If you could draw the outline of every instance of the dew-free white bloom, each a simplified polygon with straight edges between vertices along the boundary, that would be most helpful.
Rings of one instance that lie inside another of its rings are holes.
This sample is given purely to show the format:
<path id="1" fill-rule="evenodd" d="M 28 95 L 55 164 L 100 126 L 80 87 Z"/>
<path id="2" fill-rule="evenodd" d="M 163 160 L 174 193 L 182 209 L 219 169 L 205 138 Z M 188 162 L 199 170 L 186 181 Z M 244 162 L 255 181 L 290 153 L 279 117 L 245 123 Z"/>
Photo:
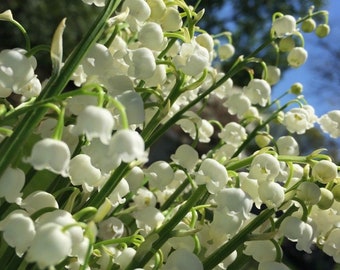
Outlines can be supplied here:
<path id="1" fill-rule="evenodd" d="M 181 70 L 186 74 L 192 76 L 196 76 L 200 74 L 210 63 L 210 58 L 208 50 L 204 47 L 200 46 L 197 42 L 193 42 L 189 43 L 183 43 L 180 50 L 178 55 L 174 57 L 173 62 L 177 69 Z"/>
<path id="2" fill-rule="evenodd" d="M 290 240 L 294 242 L 297 242 L 296 246 L 297 250 L 302 250 L 308 253 L 311 253 L 311 247 L 313 240 L 314 235 L 313 234 L 313 229 L 311 225 L 305 222 L 304 222 L 298 218 L 293 216 L 287 216 L 283 221 L 280 226 L 279 231 L 286 237 Z"/>
<path id="3" fill-rule="evenodd" d="M 29 163 L 37 170 L 41 170 L 46 169 L 57 174 L 59 174 L 65 177 L 68 176 L 68 170 L 71 154 L 68 146 L 65 142 L 58 140 L 49 138 L 45 138 L 35 143 L 30 156 L 24 159 L 25 162 Z"/>
<path id="4" fill-rule="evenodd" d="M 151 50 L 145 47 L 144 47 L 134 50 L 130 50 L 126 57 L 125 58 L 126 63 L 129 65 L 128 71 L 128 75 L 136 78 L 137 79 L 144 80 L 149 78 L 152 77 L 152 76 L 156 69 L 156 63 L 155 58 Z"/>
<path id="5" fill-rule="evenodd" d="M 93 4 L 98 7 L 104 7 L 105 5 L 105 0 L 81 0 L 86 4 L 91 5 Z"/>
<path id="6" fill-rule="evenodd" d="M 141 22 L 143 22 L 147 20 L 151 14 L 151 10 L 149 6 L 146 1 L 142 0 L 128 0 L 124 1 L 122 6 L 122 10 L 126 10 L 127 7 L 129 10 L 129 15 L 133 17 L 137 20 Z"/>
<path id="7" fill-rule="evenodd" d="M 274 245 L 271 241 L 267 240 L 259 240 L 255 241 L 246 241 L 245 244 L 246 248 L 244 249 L 243 253 L 249 256 L 251 256 L 257 261 L 261 263 L 262 262 L 267 262 L 274 261 L 276 257 L 276 249 Z"/>
<path id="8" fill-rule="evenodd" d="M 214 194 L 218 192 L 223 188 L 224 188 L 228 180 L 228 174 L 226 168 L 215 160 L 210 158 L 206 158 L 208 159 L 203 160 L 198 171 L 195 176 L 196 183 L 199 185 L 206 184 L 207 189 L 209 193 Z"/>
<path id="9" fill-rule="evenodd" d="M 151 232 L 153 230 L 157 228 L 162 224 L 165 219 L 164 215 L 161 212 L 161 211 L 152 206 L 148 206 L 148 207 L 143 208 L 133 213 L 134 219 L 135 217 L 137 227 L 142 230 L 143 234 L 147 234 Z"/>
<path id="10" fill-rule="evenodd" d="M 88 155 L 84 154 L 78 154 L 78 155 L 72 158 L 70 162 L 69 169 L 69 176 L 73 185 L 82 185 L 92 187 L 96 187 L 100 185 L 103 179 L 100 170 L 94 167 L 91 162 L 91 158 Z"/>
<path id="11" fill-rule="evenodd" d="M 296 140 L 291 136 L 283 136 L 277 139 L 276 144 L 278 148 L 278 153 L 281 155 L 292 155 L 296 156 L 299 155 L 299 146 Z"/>
<path id="12" fill-rule="evenodd" d="M 132 260 L 135 254 L 136 254 L 136 250 L 134 248 L 128 247 L 124 249 L 118 254 L 118 255 L 115 259 L 115 264 L 116 262 L 119 266 L 120 264 L 120 269 L 125 269 Z"/>
<path id="13" fill-rule="evenodd" d="M 272 269 L 279 270 L 291 270 L 287 266 L 282 263 L 274 261 L 269 261 L 271 262 L 261 262 L 258 267 L 258 270 L 274 270 Z"/>
<path id="14" fill-rule="evenodd" d="M 224 44 L 219 46 L 218 49 L 218 55 L 219 57 L 222 61 L 227 60 L 232 57 L 235 53 L 235 49 L 233 45 L 229 43 L 228 44 Z"/>
<path id="15" fill-rule="evenodd" d="M 67 100 L 66 110 L 70 113 L 75 115 L 79 115 L 87 106 L 96 106 L 98 102 L 97 99 L 98 98 L 94 96 L 84 95 L 76 95 Z"/>
<path id="16" fill-rule="evenodd" d="M 111 134 L 114 126 L 114 120 L 112 114 L 107 109 L 91 105 L 89 105 L 78 115 L 75 126 L 72 128 L 71 132 L 77 135 L 85 134 L 86 138 L 91 141 L 94 138 L 99 138 L 103 144 L 108 144 L 111 138 Z"/>
<path id="17" fill-rule="evenodd" d="M 230 122 L 224 126 L 222 130 L 218 133 L 218 137 L 222 139 L 225 143 L 230 144 L 238 148 L 247 137 L 247 133 L 244 127 L 239 124 L 235 122 Z"/>
<path id="18" fill-rule="evenodd" d="M 153 192 L 144 187 L 140 187 L 142 188 L 139 188 L 133 197 L 134 204 L 137 209 L 145 208 L 146 207 L 151 206 L 155 207 L 157 202 L 156 198 Z"/>
<path id="19" fill-rule="evenodd" d="M 25 253 L 31 244 L 36 233 L 34 222 L 30 217 L 28 213 L 22 210 L 15 210 L 5 217 L 6 218 L 0 221 L 0 231 L 2 231 L 2 235 L 7 244 L 12 247 L 16 249 L 16 254 L 20 257 Z"/>
<path id="20" fill-rule="evenodd" d="M 320 199 L 321 193 L 319 186 L 316 183 L 312 182 L 305 182 L 307 181 L 300 183 L 296 191 L 296 196 L 300 199 L 304 201 L 307 205 L 313 205 L 318 203 Z"/>
<path id="21" fill-rule="evenodd" d="M 295 47 L 288 53 L 287 60 L 290 66 L 294 67 L 295 68 L 299 67 L 304 64 L 307 60 L 308 54 L 306 50 L 302 47 Z"/>
<path id="22" fill-rule="evenodd" d="M 162 161 L 157 161 L 153 163 L 145 170 L 145 176 L 148 177 L 151 188 L 156 188 L 159 190 L 164 190 L 167 185 L 170 184 L 173 179 L 174 175 L 173 169 L 171 167 L 168 162 Z"/>
<path id="23" fill-rule="evenodd" d="M 41 269 L 58 264 L 66 258 L 71 251 L 72 246 L 72 242 L 70 237 L 67 232 L 62 232 L 62 226 L 52 223 L 48 223 L 38 228 L 38 229 L 25 258 L 29 262 L 36 262 Z"/>
<path id="24" fill-rule="evenodd" d="M 258 189 L 259 197 L 263 203 L 265 203 L 268 208 L 279 208 L 284 201 L 285 196 L 284 192 L 284 188 L 279 184 L 275 182 L 265 182 L 267 181 L 260 183 Z"/>
<path id="25" fill-rule="evenodd" d="M 128 194 L 130 190 L 129 191 L 129 186 L 127 182 L 123 177 L 118 184 L 108 197 L 113 207 L 117 207 L 120 203 L 121 204 L 125 203 L 126 199 L 123 197 Z"/>
<path id="26" fill-rule="evenodd" d="M 113 159 L 117 161 L 118 165 L 122 162 L 128 163 L 137 160 L 145 163 L 146 159 L 144 141 L 140 134 L 138 132 L 131 130 L 123 129 L 118 131 L 114 133 L 110 141 L 109 150 L 112 155 Z"/>
<path id="27" fill-rule="evenodd" d="M 281 71 L 278 67 L 270 65 L 268 65 L 267 68 L 267 76 L 266 81 L 271 85 L 273 85 L 277 83 L 280 79 L 281 75 Z"/>
<path id="28" fill-rule="evenodd" d="M 171 253 L 167 260 L 166 264 L 163 267 L 164 270 L 175 270 L 173 269 L 181 270 L 188 269 L 203 270 L 203 266 L 201 262 L 197 256 L 193 253 L 185 249 L 178 249 Z"/>
<path id="29" fill-rule="evenodd" d="M 36 59 L 32 56 L 29 58 L 25 56 L 26 51 L 22 49 L 13 49 L 11 50 L 4 50 L 0 52 L 0 97 L 4 98 L 8 96 L 13 92 L 19 94 L 24 94 L 25 91 L 21 92 L 21 88 L 27 85 L 32 79 L 36 77 L 34 73 L 34 69 L 36 68 Z M 37 91 L 27 92 L 27 97 L 33 96 L 40 93 L 41 88 Z"/>
<path id="30" fill-rule="evenodd" d="M 55 198 L 52 194 L 49 193 L 44 191 L 36 190 L 23 199 L 20 205 L 20 207 L 24 209 L 30 214 L 32 214 L 37 211 L 44 208 L 49 207 L 55 208 L 59 208 L 58 204 Z"/>
<path id="31" fill-rule="evenodd" d="M 195 166 L 199 159 L 199 156 L 197 151 L 191 146 L 187 144 L 183 144 L 177 148 L 175 154 L 171 155 L 171 159 L 178 164 L 182 166 L 189 171 L 193 170 Z"/>
<path id="32" fill-rule="evenodd" d="M 178 10 L 174 7 L 167 7 L 164 14 L 162 17 L 160 22 L 162 27 L 164 31 L 176 31 L 180 29 L 182 27 L 183 23 L 181 16 Z"/>
<path id="33" fill-rule="evenodd" d="M 104 240 L 109 239 L 118 238 L 123 236 L 125 230 L 124 227 L 124 223 L 119 219 L 115 217 L 110 217 L 105 220 L 100 222 L 98 225 L 98 237 L 99 237 Z"/>
<path id="34" fill-rule="evenodd" d="M 250 100 L 252 104 L 258 104 L 263 107 L 268 103 L 271 93 L 271 88 L 268 82 L 264 80 L 260 79 L 252 79 L 248 84 L 247 86 L 243 88 L 244 92 L 244 93 Z"/>
<path id="35" fill-rule="evenodd" d="M 163 35 L 163 31 L 160 25 L 156 23 L 152 22 L 146 22 L 142 27 L 138 33 L 138 41 L 142 43 L 142 45 L 152 50 L 161 51 L 163 48 L 165 44 L 165 40 Z"/>
<path id="36" fill-rule="evenodd" d="M 334 163 L 328 160 L 322 160 L 318 162 L 312 167 L 312 176 L 318 181 L 322 183 L 326 184 L 336 178 L 338 174 L 337 170 L 337 165 Z"/>
<path id="37" fill-rule="evenodd" d="M 244 94 L 240 92 L 235 92 L 231 95 L 230 95 L 223 105 L 227 108 L 229 113 L 232 115 L 237 115 L 238 118 L 242 118 L 246 112 L 250 109 L 251 106 L 251 102 L 249 98 Z"/>
<path id="38" fill-rule="evenodd" d="M 144 110 L 144 104 L 142 99 L 139 93 L 136 92 L 131 90 L 129 90 L 124 92 L 116 97 L 119 102 L 124 106 L 127 116 L 129 125 L 136 124 L 141 124 L 143 123 L 145 119 Z"/>
<path id="39" fill-rule="evenodd" d="M 280 165 L 278 160 L 273 156 L 265 153 L 263 154 L 256 155 L 252 162 L 250 168 L 249 173 L 249 177 L 257 180 L 259 183 L 267 181 L 272 181 L 279 175 L 280 169 Z"/>
<path id="40" fill-rule="evenodd" d="M 304 106 L 298 108 L 294 108 L 289 111 L 285 113 L 283 123 L 286 127 L 288 131 L 292 133 L 303 134 L 305 133 L 305 131 L 313 127 L 317 119 L 316 115 L 314 113 L 314 109 L 312 106 L 308 105 L 302 105 Z"/>
<path id="41" fill-rule="evenodd" d="M 13 203 L 15 202 L 20 203 L 20 199 L 22 195 L 21 191 L 24 186 L 25 182 L 25 174 L 21 169 L 8 167 L 0 177 L 0 198 L 4 197 L 8 203 Z"/>
<path id="42" fill-rule="evenodd" d="M 320 126 L 321 128 L 324 132 L 329 133 L 332 138 L 336 138 L 340 137 L 340 110 L 335 110 L 328 112 L 328 113 L 321 116 L 319 120 Z"/>
<path id="43" fill-rule="evenodd" d="M 335 229 L 331 231 L 326 240 L 324 244 L 322 249 L 327 255 L 332 256 L 334 260 L 336 263 L 340 263 L 340 228 L 335 228 Z"/>
<path id="44" fill-rule="evenodd" d="M 286 35 L 290 35 L 294 33 L 295 30 L 296 32 L 296 21 L 294 17 L 290 15 L 285 15 L 275 19 L 272 24 L 272 30 L 276 35 L 276 36 L 280 38 L 285 36 Z"/>

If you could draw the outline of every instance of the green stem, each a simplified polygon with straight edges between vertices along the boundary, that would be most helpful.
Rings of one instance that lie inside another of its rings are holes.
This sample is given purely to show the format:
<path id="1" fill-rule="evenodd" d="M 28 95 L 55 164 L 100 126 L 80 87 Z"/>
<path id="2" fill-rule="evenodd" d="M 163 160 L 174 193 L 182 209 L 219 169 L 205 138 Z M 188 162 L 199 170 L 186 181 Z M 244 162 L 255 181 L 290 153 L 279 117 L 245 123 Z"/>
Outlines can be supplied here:
<path id="1" fill-rule="evenodd" d="M 171 236 L 171 233 L 174 228 L 197 203 L 201 197 L 205 194 L 206 190 L 205 185 L 200 185 L 195 191 L 186 202 L 186 203 L 182 205 L 173 217 L 166 223 L 153 233 L 149 234 L 139 248 L 132 261 L 124 270 L 131 270 L 137 268 L 142 268 L 155 254 Z"/>
<path id="2" fill-rule="evenodd" d="M 251 234 L 254 230 L 260 226 L 269 218 L 276 212 L 272 209 L 266 209 L 260 214 L 256 217 L 245 227 L 230 240 L 223 245 L 214 252 L 203 261 L 203 266 L 205 270 L 213 269 L 216 266 L 227 257 L 242 244 L 247 240 L 249 234 Z"/>
<path id="3" fill-rule="evenodd" d="M 109 0 L 106 6 L 85 36 L 80 42 L 76 48 L 66 61 L 58 76 L 52 76 L 40 95 L 36 100 L 38 102 L 47 98 L 59 95 L 64 89 L 78 65 L 89 49 L 99 38 L 106 25 L 106 21 L 117 8 L 121 1 L 122 0 Z M 47 112 L 47 108 L 39 107 L 30 114 L 25 115 L 21 121 L 20 121 L 10 137 L 6 138 L 0 146 L 1 159 L 0 160 L 0 175 L 2 175 L 5 170 L 15 159 L 19 153 L 18 149 L 20 149 L 30 136 L 35 128 Z"/>

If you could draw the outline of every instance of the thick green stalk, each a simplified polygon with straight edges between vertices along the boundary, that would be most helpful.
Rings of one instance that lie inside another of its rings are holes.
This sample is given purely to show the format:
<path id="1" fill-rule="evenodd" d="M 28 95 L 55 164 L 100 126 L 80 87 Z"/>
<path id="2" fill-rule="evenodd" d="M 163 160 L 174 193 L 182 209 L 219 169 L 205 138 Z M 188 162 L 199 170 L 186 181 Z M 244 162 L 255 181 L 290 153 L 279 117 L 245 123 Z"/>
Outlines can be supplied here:
<path id="1" fill-rule="evenodd" d="M 121 1 L 122 0 L 109 0 L 106 6 L 93 24 L 87 33 L 65 63 L 59 74 L 52 76 L 40 95 L 36 100 L 36 102 L 58 95 L 61 93 L 69 81 L 72 74 L 88 50 L 99 38 L 106 24 L 106 21 L 117 8 Z M 12 135 L 4 140 L 0 147 L 1 158 L 0 161 L 0 176 L 4 172 L 7 167 L 13 162 L 19 153 L 18 149 L 22 147 L 26 141 L 30 136 L 37 125 L 43 118 L 48 109 L 44 107 L 39 107 L 30 114 L 25 115 L 15 128 Z"/>

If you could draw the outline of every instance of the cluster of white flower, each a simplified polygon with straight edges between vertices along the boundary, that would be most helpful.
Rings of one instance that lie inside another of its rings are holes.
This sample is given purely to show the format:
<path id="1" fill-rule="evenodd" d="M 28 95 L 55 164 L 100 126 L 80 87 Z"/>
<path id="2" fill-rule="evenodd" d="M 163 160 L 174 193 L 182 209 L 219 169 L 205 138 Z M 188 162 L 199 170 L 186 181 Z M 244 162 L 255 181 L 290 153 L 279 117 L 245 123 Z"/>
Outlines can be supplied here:
<path id="1" fill-rule="evenodd" d="M 67 59 L 61 70 L 56 70 L 40 96 L 41 85 L 34 72 L 36 61 L 24 50 L 15 49 L 0 51 L 0 96 L 3 100 L 13 92 L 29 99 L 16 108 L 7 108 L 0 116 L 1 150 L 6 159 L 0 161 L 0 210 L 0 232 L 8 247 L 1 248 L 0 256 L 14 248 L 18 258 L 4 262 L 6 270 L 18 264 L 35 263 L 41 270 L 58 264 L 69 269 L 225 269 L 240 256 L 251 256 L 259 264 L 258 269 L 289 269 L 282 261 L 281 243 L 283 238 L 296 242 L 296 249 L 311 253 L 314 243 L 340 263 L 340 185 L 337 166 L 328 156 L 316 151 L 307 156 L 300 156 L 298 143 L 292 135 L 303 134 L 319 122 L 322 129 L 333 137 L 340 137 L 340 111 L 332 111 L 318 118 L 312 107 L 299 97 L 276 110 L 271 100 L 271 88 L 280 80 L 280 68 L 262 62 L 263 72 L 262 78 L 255 78 L 249 71 L 250 79 L 244 86 L 237 88 L 230 77 L 256 59 L 242 55 L 228 72 L 224 73 L 213 66 L 214 61 L 230 59 L 236 51 L 231 43 L 224 44 L 216 37 L 195 26 L 203 14 L 182 1 L 152 0 L 125 0 L 117 11 L 115 1 L 82 0 L 87 4 L 104 8 L 103 27 L 97 31 L 104 34 L 83 52 L 83 56 L 70 71 Z M 297 22 L 291 15 L 275 14 L 269 36 L 280 49 L 277 53 L 287 53 L 288 65 L 298 67 L 306 61 L 307 53 L 303 47 L 303 39 L 297 25 L 311 19 L 316 13 L 311 13 Z M 148 152 L 151 145 L 175 124 L 192 137 L 193 145 L 181 144 L 167 160 L 148 161 Z M 235 119 L 224 125 L 215 120 L 205 119 L 201 112 L 210 99 L 218 100 Z M 50 95 L 58 85 L 58 78 L 64 79 L 64 69 L 77 89 Z M 274 120 L 280 122 L 291 133 L 275 139 L 270 133 L 270 123 Z M 194 146 L 198 143 L 210 143 L 213 137 L 220 141 L 203 155 Z M 254 140 L 259 148 L 251 153 L 245 150 Z M 0 20 L 14 20 L 8 11 L 0 15 Z M 55 35 L 54 43 L 60 44 L 62 36 Z M 52 53 L 62 60 L 61 49 Z M 300 106 L 284 110 L 293 102 Z M 73 55 L 81 54 L 82 43 Z M 301 89 L 297 83 L 290 92 Z M 312 31 L 309 26 L 304 25 L 304 31 Z M 300 46 L 295 46 L 295 38 L 300 40 Z"/>

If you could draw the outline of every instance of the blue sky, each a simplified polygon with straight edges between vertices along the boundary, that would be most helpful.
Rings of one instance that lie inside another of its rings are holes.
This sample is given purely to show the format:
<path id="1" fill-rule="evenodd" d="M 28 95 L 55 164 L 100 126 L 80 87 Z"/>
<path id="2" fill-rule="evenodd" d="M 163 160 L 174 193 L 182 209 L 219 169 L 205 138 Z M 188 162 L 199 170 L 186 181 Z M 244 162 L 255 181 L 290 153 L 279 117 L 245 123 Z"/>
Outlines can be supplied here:
<path id="1" fill-rule="evenodd" d="M 321 43 L 324 42 L 330 43 L 332 48 L 336 47 L 340 39 L 340 18 L 339 14 L 340 6 L 340 1 L 334 0 L 330 0 L 325 9 L 329 11 L 329 24 L 331 28 L 330 35 L 322 39 L 319 38 L 313 33 L 304 34 L 305 42 L 305 47 L 308 52 L 308 60 L 303 66 L 297 69 L 291 69 L 285 72 L 280 83 L 275 86 L 273 91 L 275 96 L 279 95 L 290 87 L 293 83 L 298 82 L 302 83 L 304 86 L 304 91 L 303 93 L 309 104 L 314 107 L 317 115 L 320 116 L 331 110 L 340 109 L 340 86 L 338 82 L 326 80 L 318 70 L 319 69 L 331 69 L 335 68 L 334 62 L 340 60 L 333 57 L 330 52 L 323 47 Z M 338 73 L 338 70 L 334 70 L 334 73 Z"/>

